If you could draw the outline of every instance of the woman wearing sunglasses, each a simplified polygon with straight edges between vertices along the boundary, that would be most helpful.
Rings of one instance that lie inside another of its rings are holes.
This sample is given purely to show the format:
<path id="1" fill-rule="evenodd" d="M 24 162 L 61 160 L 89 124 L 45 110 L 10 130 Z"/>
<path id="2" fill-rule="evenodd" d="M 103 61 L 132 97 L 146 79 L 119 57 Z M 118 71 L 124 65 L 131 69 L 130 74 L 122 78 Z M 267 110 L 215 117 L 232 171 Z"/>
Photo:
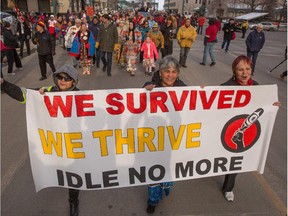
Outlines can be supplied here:
<path id="1" fill-rule="evenodd" d="M 38 90 L 40 94 L 44 94 L 46 92 L 54 92 L 73 91 L 77 91 L 79 90 L 76 86 L 78 82 L 78 74 L 76 70 L 73 66 L 69 65 L 64 65 L 57 70 L 56 70 L 53 76 L 54 81 L 55 85 L 49 86 L 48 87 L 36 88 L 36 90 Z M 26 88 L 21 88 L 18 86 L 11 83 L 10 83 L 2 78 L 0 80 L 1 85 L 1 89 L 11 97 L 15 99 L 21 103 L 26 103 Z M 79 207 L 78 209 L 79 202 L 78 198 L 79 194 L 79 190 L 71 189 L 69 189 L 70 216 L 77 216 L 79 213 Z"/>

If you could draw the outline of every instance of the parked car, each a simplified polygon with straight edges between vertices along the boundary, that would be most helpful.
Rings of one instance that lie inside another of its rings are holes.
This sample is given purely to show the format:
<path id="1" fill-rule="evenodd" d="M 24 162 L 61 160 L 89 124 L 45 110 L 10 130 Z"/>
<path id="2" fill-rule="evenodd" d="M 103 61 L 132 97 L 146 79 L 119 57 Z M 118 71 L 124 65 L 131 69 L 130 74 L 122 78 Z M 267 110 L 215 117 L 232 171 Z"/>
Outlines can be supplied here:
<path id="1" fill-rule="evenodd" d="M 287 31 L 287 23 L 280 23 L 279 26 L 279 30 L 286 31 Z"/>
<path id="2" fill-rule="evenodd" d="M 261 22 L 261 23 L 263 26 L 263 30 L 272 31 L 279 29 L 277 28 L 279 27 L 271 22 Z M 255 24 L 255 23 L 253 24 L 249 24 L 249 28 L 253 30 L 257 28 L 256 27 L 258 24 L 259 23 Z"/>

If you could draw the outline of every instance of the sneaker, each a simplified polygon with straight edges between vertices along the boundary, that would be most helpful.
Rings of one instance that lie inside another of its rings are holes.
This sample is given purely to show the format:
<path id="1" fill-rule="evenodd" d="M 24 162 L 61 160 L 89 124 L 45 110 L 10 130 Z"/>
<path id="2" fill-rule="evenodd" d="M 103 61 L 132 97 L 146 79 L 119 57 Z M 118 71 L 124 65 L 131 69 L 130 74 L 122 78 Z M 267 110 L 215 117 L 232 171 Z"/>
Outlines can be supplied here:
<path id="1" fill-rule="evenodd" d="M 222 48 L 221 51 L 224 52 L 226 51 Z"/>
<path id="2" fill-rule="evenodd" d="M 8 73 L 8 76 L 13 76 L 17 74 L 13 72 L 12 73 Z"/>
<path id="3" fill-rule="evenodd" d="M 151 213 L 150 214 L 155 212 L 155 210 L 156 206 L 151 206 L 153 205 L 148 204 L 146 211 L 147 213 Z"/>
<path id="4" fill-rule="evenodd" d="M 233 191 L 229 192 L 225 192 L 224 195 L 225 199 L 229 202 L 233 202 L 234 200 L 234 195 Z"/>
<path id="5" fill-rule="evenodd" d="M 21 67 L 17 69 L 19 70 L 20 71 L 24 68 Z"/>
<path id="6" fill-rule="evenodd" d="M 228 50 L 225 50 L 225 53 L 228 53 Z"/>
<path id="7" fill-rule="evenodd" d="M 215 62 L 213 62 L 209 65 L 212 66 L 213 66 L 217 63 Z"/>
<path id="8" fill-rule="evenodd" d="M 206 64 L 202 62 L 199 64 L 205 66 Z"/>
<path id="9" fill-rule="evenodd" d="M 152 76 L 152 72 L 149 72 L 148 75 L 151 76 Z"/>
<path id="10" fill-rule="evenodd" d="M 187 65 L 182 65 L 182 67 L 187 68 Z"/>

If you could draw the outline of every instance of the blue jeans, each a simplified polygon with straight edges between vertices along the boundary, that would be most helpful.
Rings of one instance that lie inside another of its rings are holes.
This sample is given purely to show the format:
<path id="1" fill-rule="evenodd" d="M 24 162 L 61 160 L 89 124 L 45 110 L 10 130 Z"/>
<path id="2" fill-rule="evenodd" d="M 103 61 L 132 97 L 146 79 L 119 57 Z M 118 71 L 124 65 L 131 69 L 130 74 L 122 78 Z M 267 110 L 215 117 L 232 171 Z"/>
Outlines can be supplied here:
<path id="1" fill-rule="evenodd" d="M 221 48 L 224 49 L 225 44 L 226 44 L 226 48 L 225 48 L 225 51 L 228 51 L 229 49 L 230 42 L 232 40 L 224 39 Z M 227 44 L 226 43 L 227 43 Z"/>
<path id="2" fill-rule="evenodd" d="M 254 74 L 256 62 L 258 55 L 259 52 L 252 52 L 247 50 L 247 55 L 250 59 L 252 56 L 252 63 L 253 61 L 252 70 L 252 74 Z"/>
<path id="3" fill-rule="evenodd" d="M 208 51 L 212 62 L 215 62 L 214 47 L 215 43 L 207 43 L 204 48 L 204 53 L 202 63 L 206 64 L 207 62 L 207 57 Z"/>
<path id="4" fill-rule="evenodd" d="M 105 52 L 101 51 L 101 59 L 103 63 L 105 69 L 106 67 L 107 69 L 107 74 L 111 74 L 112 62 L 112 56 L 113 52 Z M 107 61 L 105 57 L 106 56 L 107 53 Z"/>
<path id="5" fill-rule="evenodd" d="M 180 50 L 180 59 L 179 61 L 180 65 L 186 65 L 186 61 L 188 53 L 189 53 L 190 49 L 189 47 L 181 47 Z"/>

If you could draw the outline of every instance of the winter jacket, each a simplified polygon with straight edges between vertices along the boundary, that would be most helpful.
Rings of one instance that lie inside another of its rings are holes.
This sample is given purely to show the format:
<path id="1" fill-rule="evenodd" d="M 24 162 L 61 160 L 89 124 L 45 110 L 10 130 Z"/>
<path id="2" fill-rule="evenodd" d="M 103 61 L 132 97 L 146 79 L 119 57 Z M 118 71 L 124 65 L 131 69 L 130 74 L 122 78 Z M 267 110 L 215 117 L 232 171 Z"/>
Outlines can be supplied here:
<path id="1" fill-rule="evenodd" d="M 24 40 L 32 38 L 31 37 L 31 29 L 30 24 L 27 24 L 25 20 L 22 25 L 23 25 L 23 32 L 21 29 L 21 22 L 18 22 L 17 25 L 17 33 L 19 33 L 19 37 Z"/>
<path id="2" fill-rule="evenodd" d="M 224 32 L 224 39 L 227 40 L 232 40 L 232 36 L 236 29 L 235 25 L 234 24 L 230 25 L 230 23 L 226 23 L 226 25 L 225 23 L 222 29 Z"/>
<path id="3" fill-rule="evenodd" d="M 183 47 L 191 48 L 192 44 L 196 41 L 197 34 L 196 29 L 192 26 L 187 27 L 184 25 L 180 27 L 177 34 L 177 40 L 180 47 L 185 48 Z"/>
<path id="4" fill-rule="evenodd" d="M 4 44 L 7 48 L 8 49 L 15 49 L 17 44 L 16 36 L 14 36 L 11 30 L 6 28 L 4 28 L 3 33 Z"/>
<path id="5" fill-rule="evenodd" d="M 173 46 L 173 43 L 174 31 L 172 23 L 169 27 L 166 25 L 163 26 L 160 31 L 162 32 L 164 39 L 164 46 Z"/>
<path id="6" fill-rule="evenodd" d="M 112 24 L 114 23 L 109 23 L 109 24 L 106 28 L 103 23 L 102 25 L 101 23 L 98 35 L 97 42 L 99 42 L 99 51 L 106 52 L 113 52 L 114 50 L 114 45 L 118 43 L 118 34 L 116 25 Z"/>
<path id="7" fill-rule="evenodd" d="M 32 40 L 33 44 L 37 45 L 37 51 L 39 55 L 45 55 L 52 54 L 53 46 L 54 48 L 54 41 L 52 37 L 48 31 L 44 29 L 42 33 L 38 32 L 36 32 L 35 37 L 32 38 Z"/>
<path id="8" fill-rule="evenodd" d="M 254 31 L 249 33 L 248 37 L 246 39 L 246 46 L 248 51 L 253 52 L 258 52 L 263 48 L 265 41 L 265 35 L 263 31 L 257 32 L 259 31 L 255 30 Z"/>
<path id="9" fill-rule="evenodd" d="M 162 32 L 158 30 L 156 31 L 151 30 L 147 33 L 147 37 L 149 36 L 154 43 L 157 48 L 160 46 L 160 48 L 164 48 L 164 38 L 162 33 L 160 33 Z"/>
<path id="10" fill-rule="evenodd" d="M 88 26 L 90 27 L 88 28 L 92 33 L 96 42 L 98 35 L 100 27 L 100 24 L 98 23 L 96 24 L 92 23 Z"/>
<path id="11" fill-rule="evenodd" d="M 146 42 L 146 41 L 142 44 L 141 51 L 144 51 L 143 58 L 145 59 L 149 59 L 154 58 L 154 55 L 157 60 L 159 56 L 158 57 L 158 52 L 156 47 L 154 43 L 152 42 L 154 41 L 150 41 L 150 56 L 148 56 L 148 46 Z"/>
<path id="12" fill-rule="evenodd" d="M 73 66 L 69 66 L 65 65 L 61 67 L 54 73 L 53 74 L 53 78 L 55 85 L 56 86 L 41 87 L 43 88 L 45 92 L 58 92 L 60 91 L 57 85 L 58 84 L 57 77 L 56 77 L 59 73 L 63 73 L 63 72 L 69 75 L 75 82 L 75 83 L 69 91 L 79 91 L 79 90 L 76 86 L 78 82 L 78 75 L 76 70 L 73 70 L 69 69 Z M 20 87 L 5 80 L 4 81 L 1 85 L 1 89 L 11 97 L 21 103 L 25 104 L 26 102 L 26 88 L 22 87 Z M 33 90 L 38 90 L 41 88 L 36 88 Z"/>

